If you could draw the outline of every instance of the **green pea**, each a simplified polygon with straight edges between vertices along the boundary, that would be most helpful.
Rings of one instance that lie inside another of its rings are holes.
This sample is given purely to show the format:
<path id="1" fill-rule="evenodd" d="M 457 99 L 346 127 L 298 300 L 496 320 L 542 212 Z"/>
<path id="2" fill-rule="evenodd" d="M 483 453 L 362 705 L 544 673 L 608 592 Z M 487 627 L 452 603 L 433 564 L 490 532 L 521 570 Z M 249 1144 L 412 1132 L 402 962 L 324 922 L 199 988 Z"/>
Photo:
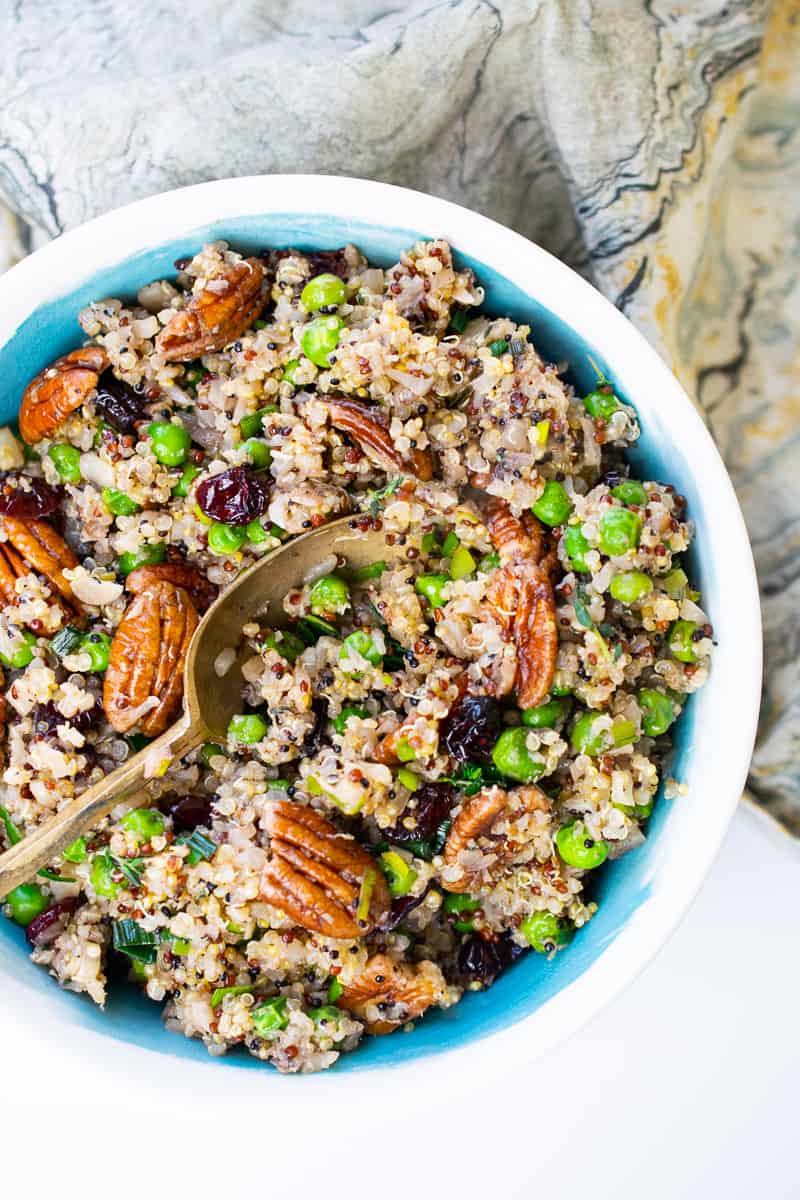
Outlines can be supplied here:
<path id="1" fill-rule="evenodd" d="M 588 413 L 594 418 L 601 418 L 606 420 L 620 407 L 620 403 L 610 386 L 601 386 L 591 392 L 583 398 L 583 403 Z"/>
<path id="2" fill-rule="evenodd" d="M 208 548 L 212 553 L 223 556 L 233 554 L 239 551 L 247 538 L 246 527 L 230 525 L 218 522 L 213 522 L 208 531 Z"/>
<path id="3" fill-rule="evenodd" d="M 101 497 L 104 504 L 109 511 L 116 516 L 131 516 L 140 510 L 140 505 L 124 493 L 114 488 L 107 487 L 102 489 Z"/>
<path id="4" fill-rule="evenodd" d="M 550 728 L 566 716 L 569 708 L 569 702 L 562 698 L 554 698 L 534 708 L 523 710 L 521 714 L 521 721 L 524 726 L 532 728 Z"/>
<path id="5" fill-rule="evenodd" d="M 626 505 L 643 507 L 647 502 L 647 494 L 645 488 L 639 481 L 631 480 L 626 480 L 621 483 L 612 489 L 611 495 Z"/>
<path id="6" fill-rule="evenodd" d="M 275 650 L 280 655 L 289 662 L 293 664 L 306 648 L 305 644 L 301 638 L 290 631 L 282 630 L 275 630 L 266 636 L 263 643 L 265 647 Z"/>
<path id="7" fill-rule="evenodd" d="M 265 1036 L 283 1029 L 288 1025 L 289 1018 L 285 1011 L 287 1003 L 286 997 L 278 996 L 251 1010 L 251 1016 L 256 1033 L 260 1036 Z"/>
<path id="8" fill-rule="evenodd" d="M 287 381 L 293 386 L 298 386 L 295 381 L 294 375 L 297 368 L 300 364 L 300 359 L 293 359 L 285 364 L 281 377 L 281 381 Z"/>
<path id="9" fill-rule="evenodd" d="M 579 573 L 589 573 L 590 569 L 585 560 L 585 555 L 591 548 L 590 543 L 583 533 L 581 524 L 567 526 L 564 536 L 564 547 L 572 570 Z"/>
<path id="10" fill-rule="evenodd" d="M 87 837 L 81 836 L 74 840 L 63 852 L 62 857 L 67 861 L 75 864 L 79 864 L 85 861 L 87 857 Z"/>
<path id="11" fill-rule="evenodd" d="M 143 566 L 155 565 L 163 562 L 166 554 L 166 545 L 162 542 L 144 544 L 136 552 L 125 552 L 119 557 L 118 568 L 122 576 L 127 576 L 133 571 Z"/>
<path id="12" fill-rule="evenodd" d="M 650 737 L 659 737 L 667 731 L 674 721 L 676 716 L 672 701 L 668 696 L 654 688 L 643 688 L 638 692 L 637 699 L 642 712 L 642 722 L 644 733 Z"/>
<path id="13" fill-rule="evenodd" d="M 523 920 L 520 926 L 520 931 L 535 952 L 549 954 L 569 941 L 571 936 L 571 929 L 569 923 L 564 919 L 560 919 L 548 911 L 538 911 L 531 914 Z"/>
<path id="14" fill-rule="evenodd" d="M 251 464 L 257 470 L 261 470 L 266 468 L 270 465 L 271 459 L 271 451 L 266 442 L 257 438 L 250 438 L 244 443 L 243 447 L 247 453 Z"/>
<path id="15" fill-rule="evenodd" d="M 498 357 L 507 351 L 508 347 L 508 343 L 506 339 L 502 338 L 491 341 L 487 344 L 492 356 Z"/>
<path id="16" fill-rule="evenodd" d="M 55 444 L 48 449 L 48 455 L 54 464 L 60 477 L 65 483 L 77 484 L 81 481 L 80 460 L 80 450 L 68 444 Z"/>
<path id="17" fill-rule="evenodd" d="M 114 881 L 112 874 L 115 867 L 107 850 L 95 855 L 92 859 L 90 873 L 90 882 L 96 894 L 106 898 L 115 898 L 119 891 L 119 884 Z"/>
<path id="18" fill-rule="evenodd" d="M 184 466 L 181 476 L 178 481 L 172 488 L 172 495 L 183 498 L 187 496 L 192 483 L 201 472 L 200 468 L 191 464 L 188 464 Z"/>
<path id="19" fill-rule="evenodd" d="M 316 365 L 324 369 L 330 365 L 330 356 L 337 347 L 340 335 L 344 325 L 340 318 L 332 315 L 315 318 L 307 325 L 301 339 L 303 353 Z"/>
<path id="20" fill-rule="evenodd" d="M 612 507 L 603 514 L 600 524 L 600 550 L 605 554 L 612 557 L 622 555 L 638 546 L 642 527 L 641 517 L 626 508 Z"/>
<path id="21" fill-rule="evenodd" d="M 400 784 L 412 792 L 416 791 L 421 783 L 420 777 L 406 766 L 402 766 L 397 769 L 397 779 Z"/>
<path id="22" fill-rule="evenodd" d="M 23 644 L 10 656 L 0 653 L 0 662 L 8 669 L 23 669 L 33 660 L 37 639 L 35 635 L 27 631 L 22 631 Z"/>
<path id="23" fill-rule="evenodd" d="M 577 820 L 560 827 L 555 839 L 557 849 L 564 862 L 576 869 L 587 870 L 597 868 L 607 859 L 608 847 L 604 841 L 595 841 L 589 834 L 583 821 Z"/>
<path id="24" fill-rule="evenodd" d="M 339 662 L 345 662 L 350 660 L 352 655 L 358 655 L 364 658 L 373 666 L 380 666 L 382 659 L 382 655 L 368 630 L 357 630 L 344 639 L 339 656 Z"/>
<path id="25" fill-rule="evenodd" d="M 566 681 L 566 677 L 565 672 L 556 670 L 550 690 L 551 696 L 560 697 L 568 696 L 572 694 L 572 687 Z"/>
<path id="26" fill-rule="evenodd" d="M 343 1015 L 342 1011 L 338 1008 L 332 1005 L 328 1005 L 312 1009 L 309 1009 L 307 1014 L 316 1024 L 326 1025 L 330 1024 L 337 1026 L 341 1022 Z M 325 1032 L 330 1035 L 332 1031 L 326 1030 Z"/>
<path id="27" fill-rule="evenodd" d="M 360 719 L 364 719 L 368 717 L 368 712 L 365 708 L 354 706 L 348 706 L 343 708 L 333 721 L 334 730 L 342 736 L 346 731 L 347 722 L 350 717 L 356 717 Z"/>
<path id="28" fill-rule="evenodd" d="M 147 426 L 147 434 L 151 437 L 153 453 L 159 463 L 171 467 L 177 467 L 184 463 L 191 444 L 191 438 L 189 433 L 183 425 L 170 422 L 153 422 Z"/>
<path id="29" fill-rule="evenodd" d="M 451 560 L 450 573 L 452 580 L 457 580 L 465 578 L 474 573 L 476 566 L 476 562 L 469 550 L 464 547 L 459 545 L 453 554 Z"/>
<path id="30" fill-rule="evenodd" d="M 406 896 L 410 891 L 417 877 L 417 871 L 396 851 L 389 850 L 380 855 L 381 866 L 388 882 L 390 894 L 394 897 Z"/>
<path id="31" fill-rule="evenodd" d="M 260 520 L 257 518 L 245 525 L 246 540 L 255 545 L 259 545 L 266 541 L 271 540 L 271 534 L 265 529 Z"/>
<path id="32" fill-rule="evenodd" d="M 50 905 L 50 901 L 41 888 L 36 884 L 23 884 L 9 892 L 5 902 L 9 905 L 11 918 L 17 923 L 23 926 L 27 926 Z"/>
<path id="33" fill-rule="evenodd" d="M 269 727 L 262 717 L 257 714 L 237 714 L 231 718 L 228 727 L 227 734 L 229 739 L 238 744 L 251 745 L 261 741 L 266 735 Z"/>
<path id="34" fill-rule="evenodd" d="M 572 507 L 568 494 L 561 483 L 555 480 L 550 480 L 546 484 L 542 494 L 532 507 L 532 511 L 536 517 L 548 526 L 559 526 L 566 522 Z"/>
<path id="35" fill-rule="evenodd" d="M 686 663 L 695 663 L 698 657 L 693 636 L 698 629 L 697 623 L 693 621 L 680 619 L 675 621 L 670 628 L 668 636 L 668 647 L 673 657 L 679 661 Z"/>
<path id="36" fill-rule="evenodd" d="M 674 568 L 665 575 L 661 581 L 661 586 L 670 598 L 676 600 L 680 600 L 684 597 L 688 583 L 688 578 L 684 571 L 680 568 Z"/>
<path id="37" fill-rule="evenodd" d="M 354 570 L 351 575 L 352 581 L 356 585 L 361 584 L 375 578 L 379 578 L 388 568 L 387 562 L 383 560 L 379 560 L 375 562 L 368 564 Z"/>
<path id="38" fill-rule="evenodd" d="M 303 288 L 300 299 L 303 307 L 310 312 L 331 306 L 337 306 L 343 303 L 346 297 L 346 288 L 342 279 L 331 273 L 323 273 L 311 279 Z"/>
<path id="39" fill-rule="evenodd" d="M 533 760 L 527 747 L 528 732 L 522 725 L 504 731 L 497 740 L 492 752 L 492 758 L 496 767 L 503 775 L 523 783 L 532 782 L 544 772 L 544 763 Z"/>
<path id="40" fill-rule="evenodd" d="M 163 815 L 157 809 L 138 808 L 130 811 L 121 819 L 120 826 L 127 831 L 134 834 L 143 841 L 150 841 L 164 833 L 165 823 Z"/>
<path id="41" fill-rule="evenodd" d="M 452 557 L 460 545 L 457 535 L 453 531 L 449 531 L 441 547 L 441 554 L 445 557 Z"/>
<path id="42" fill-rule="evenodd" d="M 498 551 L 492 551 L 483 557 L 478 564 L 479 571 L 487 574 L 496 569 L 500 566 L 500 559 Z"/>
<path id="43" fill-rule="evenodd" d="M 597 712 L 588 711 L 580 715 L 573 726 L 570 737 L 571 746 L 578 753 L 594 757 L 600 755 L 606 747 L 607 741 L 605 729 L 593 734 L 593 726 L 599 715 Z"/>
<path id="44" fill-rule="evenodd" d="M 270 405 L 258 410 L 256 413 L 245 416 L 241 421 L 239 427 L 241 435 L 244 440 L 260 436 L 263 432 L 263 418 L 270 413 L 277 411 L 277 405 Z"/>
<path id="45" fill-rule="evenodd" d="M 311 611 L 319 616 L 329 613 L 343 614 L 350 606 L 350 592 L 347 583 L 339 576 L 335 574 L 331 574 L 320 577 L 314 584 L 309 594 L 309 600 Z"/>
<path id="46" fill-rule="evenodd" d="M 641 599 L 651 591 L 653 586 L 652 581 L 649 576 L 639 571 L 628 571 L 614 576 L 610 582 L 609 589 L 611 596 L 622 603 L 631 604 Z"/>
<path id="47" fill-rule="evenodd" d="M 426 598 L 434 609 L 443 607 L 445 603 L 443 589 L 450 581 L 447 576 L 440 574 L 422 574 L 415 579 L 415 590 Z"/>
<path id="48" fill-rule="evenodd" d="M 212 759 L 225 755 L 225 750 L 218 744 L 211 742 L 205 742 L 200 749 L 200 760 L 205 766 L 210 767 Z"/>
<path id="49" fill-rule="evenodd" d="M 103 632 L 93 632 L 82 638 L 79 648 L 79 652 L 88 654 L 91 660 L 91 665 L 87 668 L 91 672 L 104 672 L 108 668 L 110 656 L 111 638 Z"/>

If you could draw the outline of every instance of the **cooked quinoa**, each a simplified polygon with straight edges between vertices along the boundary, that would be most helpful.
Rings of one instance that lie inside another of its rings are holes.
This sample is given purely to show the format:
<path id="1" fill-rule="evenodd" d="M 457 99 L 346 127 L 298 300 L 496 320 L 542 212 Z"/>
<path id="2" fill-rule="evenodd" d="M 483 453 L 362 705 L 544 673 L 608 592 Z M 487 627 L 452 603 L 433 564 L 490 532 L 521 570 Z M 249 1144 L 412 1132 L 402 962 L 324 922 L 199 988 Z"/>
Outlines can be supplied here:
<path id="1" fill-rule="evenodd" d="M 385 534 L 386 555 L 365 571 L 333 558 L 286 594 L 282 628 L 245 625 L 244 693 L 225 745 L 204 745 L 154 780 L 138 808 L 126 803 L 5 902 L 5 914 L 26 927 L 33 960 L 102 1007 L 110 987 L 136 986 L 162 1006 L 168 1028 L 202 1040 L 212 1055 L 238 1045 L 284 1072 L 325 1069 L 368 1035 L 391 1033 L 490 984 L 521 955 L 569 953 L 569 941 L 596 912 L 586 879 L 643 840 L 682 705 L 707 678 L 713 634 L 684 568 L 692 531 L 684 500 L 669 483 L 631 478 L 624 454 L 640 434 L 636 414 L 602 378 L 589 397 L 576 396 L 561 368 L 540 358 L 527 326 L 483 312 L 483 292 L 471 270 L 458 270 L 445 241 L 419 242 L 388 271 L 369 264 L 354 246 L 323 253 L 272 251 L 246 259 L 221 241 L 176 264 L 176 277 L 147 284 L 134 300 L 98 299 L 78 315 L 84 347 L 37 377 L 25 393 L 17 432 L 0 431 L 0 655 L 5 699 L 0 847 L 11 845 L 138 750 L 177 715 L 180 693 L 129 697 L 119 679 L 123 631 L 147 603 L 174 603 L 195 619 L 240 572 L 288 540 L 337 518 Z"/>

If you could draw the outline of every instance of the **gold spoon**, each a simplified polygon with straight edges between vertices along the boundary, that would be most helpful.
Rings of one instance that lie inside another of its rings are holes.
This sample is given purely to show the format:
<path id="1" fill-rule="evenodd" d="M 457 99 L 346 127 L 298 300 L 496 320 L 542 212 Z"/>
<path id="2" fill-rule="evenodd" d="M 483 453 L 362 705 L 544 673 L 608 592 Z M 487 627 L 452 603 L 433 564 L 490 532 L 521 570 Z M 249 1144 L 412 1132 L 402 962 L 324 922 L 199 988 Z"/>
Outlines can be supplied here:
<path id="1" fill-rule="evenodd" d="M 299 537 L 272 552 L 248 569 L 208 610 L 193 636 L 184 667 L 183 714 L 169 729 L 101 781 L 88 789 L 0 856 L 0 899 L 36 874 L 81 835 L 93 827 L 119 803 L 141 791 L 147 780 L 163 775 L 171 763 L 206 741 L 224 742 L 229 721 L 240 710 L 243 684 L 242 663 L 249 653 L 243 643 L 242 627 L 257 618 L 273 628 L 285 623 L 283 599 L 290 588 L 299 586 L 315 567 L 335 554 L 346 561 L 348 567 L 358 568 L 374 561 L 385 549 L 384 534 L 370 530 L 365 533 L 351 527 L 352 517 L 345 517 Z M 221 676 L 216 669 L 217 658 L 229 647 L 237 648 L 237 658 Z"/>

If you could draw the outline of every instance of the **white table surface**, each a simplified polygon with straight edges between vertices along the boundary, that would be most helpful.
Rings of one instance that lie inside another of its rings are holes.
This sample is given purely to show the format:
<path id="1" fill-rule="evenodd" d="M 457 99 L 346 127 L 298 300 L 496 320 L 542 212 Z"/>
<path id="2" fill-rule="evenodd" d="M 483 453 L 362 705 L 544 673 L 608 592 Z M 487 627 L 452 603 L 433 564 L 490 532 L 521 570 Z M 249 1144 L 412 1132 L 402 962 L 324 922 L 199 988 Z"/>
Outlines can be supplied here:
<path id="1" fill-rule="evenodd" d="M 796 920 L 800 903 L 800 848 L 761 815 L 742 805 L 710 878 L 676 935 L 633 986 L 569 1042 L 532 1064 L 512 1065 L 494 1081 L 470 1080 L 457 1099 L 426 1093 L 399 1101 L 388 1082 L 380 1105 L 337 1105 L 330 1095 L 298 1099 L 304 1081 L 292 1081 L 286 1106 L 258 1092 L 259 1072 L 224 1072 L 243 1082 L 233 1101 L 230 1087 L 215 1088 L 215 1070 L 140 1052 L 132 1069 L 126 1052 L 82 1034 L 57 1047 L 30 1027 L 7 1030 L 0 1093 L 0 1161 L 34 1169 L 42 1187 L 26 1188 L 25 1196 L 139 1197 L 332 1198 L 376 1200 L 491 1197 L 624 1200 L 797 1198 L 800 1194 L 798 1079 L 800 1075 L 800 939 Z M 191 1114 L 181 1110 L 170 1087 L 170 1072 L 191 1070 L 196 1101 Z M 220 1151 L 230 1137 L 233 1151 Z"/>

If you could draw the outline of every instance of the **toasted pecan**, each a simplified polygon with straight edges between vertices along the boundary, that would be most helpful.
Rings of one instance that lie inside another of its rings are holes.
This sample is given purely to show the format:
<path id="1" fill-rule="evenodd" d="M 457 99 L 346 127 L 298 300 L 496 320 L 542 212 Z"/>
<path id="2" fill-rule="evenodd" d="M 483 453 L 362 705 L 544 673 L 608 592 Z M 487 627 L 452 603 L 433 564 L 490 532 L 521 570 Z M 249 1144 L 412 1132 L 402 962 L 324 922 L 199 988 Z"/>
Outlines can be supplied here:
<path id="1" fill-rule="evenodd" d="M 117 732 L 124 733 L 135 727 L 148 737 L 156 736 L 166 729 L 176 714 L 182 698 L 184 664 L 191 638 L 199 622 L 198 613 L 188 591 L 166 580 L 161 580 L 140 591 L 129 604 L 112 641 L 103 692 L 103 705 L 108 721 Z M 157 702 L 143 711 L 142 706 L 152 698 Z"/>
<path id="2" fill-rule="evenodd" d="M 24 391 L 19 413 L 19 427 L 23 440 L 31 445 L 53 434 L 72 412 L 80 408 L 98 384 L 99 375 L 109 365 L 106 351 L 100 345 L 89 345 L 59 358 L 32 380 Z"/>
<path id="3" fill-rule="evenodd" d="M 156 348 L 166 361 L 187 361 L 211 352 L 220 350 L 243 334 L 260 315 L 268 299 L 265 287 L 266 274 L 263 263 L 255 258 L 248 258 L 226 267 L 210 280 L 204 289 L 193 296 L 186 308 L 177 312 L 156 338 Z"/>
<path id="4" fill-rule="evenodd" d="M 445 867 L 460 867 L 460 874 L 456 876 L 448 872 L 448 878 L 442 878 L 442 886 L 453 892 L 462 892 L 476 885 L 476 878 L 464 869 L 460 861 L 461 852 L 473 845 L 478 846 L 479 839 L 488 839 L 488 848 L 496 856 L 493 874 L 509 859 L 509 844 L 503 835 L 493 833 L 494 825 L 501 820 L 512 819 L 526 812 L 550 812 L 550 800 L 537 786 L 529 785 L 508 791 L 496 786 L 485 788 L 466 800 L 449 831 L 443 853 Z"/>
<path id="5" fill-rule="evenodd" d="M 355 401 L 328 396 L 319 398 L 327 402 L 331 423 L 335 428 L 350 435 L 369 458 L 384 471 L 396 473 L 407 469 L 423 481 L 431 480 L 433 473 L 433 459 L 430 450 L 412 449 L 405 459 L 395 447 L 388 429 L 378 418 L 375 411 Z"/>
<path id="6" fill-rule="evenodd" d="M 312 808 L 282 800 L 274 805 L 269 818 L 270 857 L 261 877 L 261 897 L 283 911 L 305 929 L 336 938 L 360 937 L 384 923 L 390 912 L 391 898 L 383 875 L 371 855 L 351 837 L 343 833 Z"/>
<path id="7" fill-rule="evenodd" d="M 125 583 L 126 590 L 133 595 L 137 595 L 155 582 L 167 581 L 188 591 L 198 611 L 203 612 L 213 603 L 218 593 L 217 587 L 209 581 L 199 568 L 185 563 L 175 562 L 165 562 L 160 564 L 138 567 L 127 576 Z"/>
<path id="8" fill-rule="evenodd" d="M 558 633 L 550 563 L 544 549 L 544 534 L 533 516 L 525 523 L 514 517 L 505 501 L 492 497 L 487 504 L 487 525 L 502 566 L 492 575 L 486 594 L 488 610 L 500 626 L 505 638 L 513 640 L 517 654 L 517 670 L 507 689 L 515 687 L 520 708 L 536 707 L 542 701 L 551 687 L 557 659 Z"/>
<path id="9" fill-rule="evenodd" d="M 0 519 L 0 529 L 8 540 L 0 545 L 0 591 L 6 603 L 13 603 L 16 598 L 14 581 L 21 576 L 33 572 L 39 574 L 62 599 L 61 607 L 65 615 L 79 624 L 84 620 L 83 608 L 73 594 L 71 585 L 62 572 L 78 566 L 78 560 L 68 545 L 48 522 L 43 520 L 23 521 L 3 515 Z"/>
<path id="10" fill-rule="evenodd" d="M 386 954 L 378 953 L 371 957 L 358 977 L 345 986 L 336 1004 L 364 1021 L 368 1032 L 377 1035 L 389 1033 L 409 1021 L 415 1019 L 445 995 L 446 985 L 440 969 L 429 960 L 414 965 L 397 963 Z"/>

